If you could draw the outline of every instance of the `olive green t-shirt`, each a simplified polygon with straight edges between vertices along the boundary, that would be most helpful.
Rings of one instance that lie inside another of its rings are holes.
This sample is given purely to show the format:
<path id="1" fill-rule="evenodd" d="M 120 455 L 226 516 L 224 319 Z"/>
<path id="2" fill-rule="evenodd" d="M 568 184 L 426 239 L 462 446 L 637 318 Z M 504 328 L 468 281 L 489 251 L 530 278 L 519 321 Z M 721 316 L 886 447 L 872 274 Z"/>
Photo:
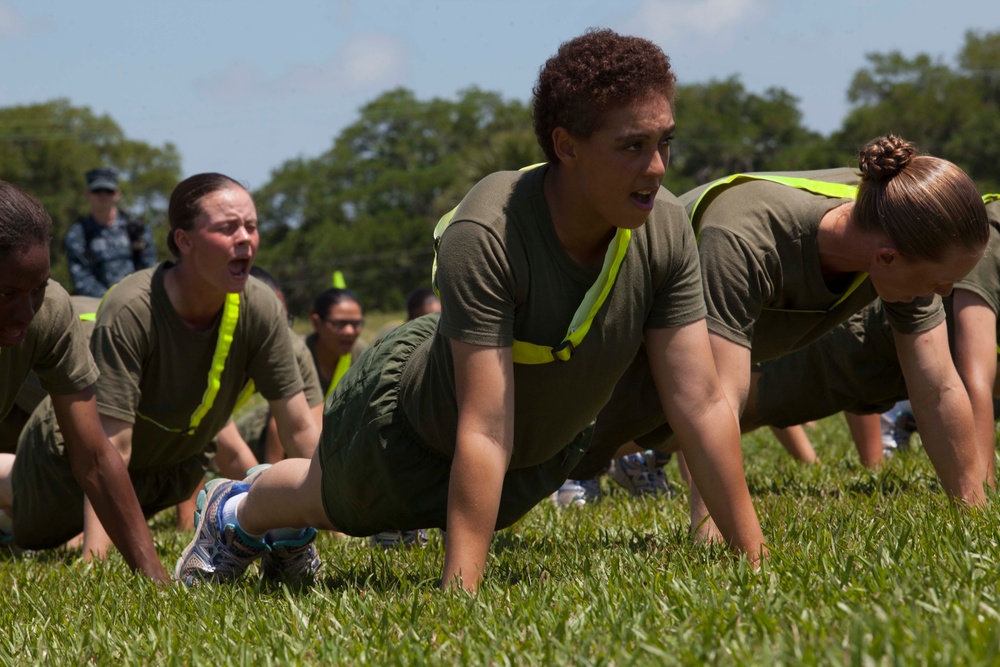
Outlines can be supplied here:
<path id="1" fill-rule="evenodd" d="M 966 277 L 955 283 L 954 288 L 967 290 L 983 298 L 994 314 L 1000 313 L 1000 200 L 989 203 L 986 207 L 990 222 L 990 238 L 986 253 Z"/>
<path id="2" fill-rule="evenodd" d="M 750 181 L 710 192 L 699 207 L 700 214 L 691 214 L 695 204 L 712 183 L 695 189 L 680 197 L 697 224 L 709 330 L 752 351 L 753 363 L 773 358 L 806 346 L 878 297 L 869 278 L 846 297 L 847 284 L 830 287 L 821 273 L 817 236 L 821 219 L 830 210 L 850 200 L 822 196 L 784 185 L 765 181 Z M 945 318 L 940 299 L 937 295 L 904 303 L 884 303 L 885 312 L 894 329 L 903 333 L 918 333 L 933 328 Z M 780 174 L 838 183 L 857 184 L 856 171 L 846 168 Z"/>
<path id="3" fill-rule="evenodd" d="M 290 337 L 297 366 L 303 381 L 305 397 L 310 408 L 324 403 L 324 394 L 319 379 L 313 356 L 303 337 L 293 332 Z"/>
<path id="4" fill-rule="evenodd" d="M 78 392 L 94 384 L 98 377 L 98 371 L 87 345 L 87 341 L 80 322 L 73 312 L 69 295 L 57 282 L 49 279 L 43 302 L 27 329 L 25 340 L 16 345 L 0 348 L 0 418 L 5 417 L 15 405 L 29 413 L 45 394 L 63 395 Z M 25 390 L 24 385 L 32 372 L 37 376 L 38 384 Z"/>
<path id="5" fill-rule="evenodd" d="M 456 445 L 457 415 L 451 340 L 482 346 L 509 347 L 517 340 L 551 347 L 560 344 L 587 290 L 595 283 L 601 268 L 585 268 L 571 259 L 558 241 L 543 192 L 543 181 L 547 166 L 524 172 L 502 172 L 484 178 L 462 201 L 440 241 L 436 282 L 441 294 L 442 312 L 437 333 L 412 354 L 400 383 L 400 399 L 407 421 L 426 445 L 450 458 Z M 661 187 L 646 223 L 634 231 L 615 282 L 585 337 L 570 360 L 534 365 L 514 363 L 514 446 L 510 468 L 527 467 L 548 460 L 584 430 L 596 417 L 643 341 L 643 329 L 677 327 L 704 318 L 705 312 L 695 238 L 680 201 Z"/>
<path id="6" fill-rule="evenodd" d="M 194 433 L 185 433 L 205 393 L 221 322 L 221 313 L 211 329 L 193 332 L 181 319 L 172 306 L 164 287 L 164 273 L 173 266 L 169 261 L 128 276 L 107 294 L 98 314 L 91 346 L 102 375 L 97 384 L 98 408 L 101 414 L 133 424 L 131 469 L 138 470 L 166 468 L 200 454 L 229 419 L 246 380 L 253 380 L 258 391 L 268 400 L 287 398 L 303 390 L 302 380 L 296 364 L 284 310 L 271 289 L 252 277 L 241 296 L 239 316 L 216 398 Z"/>

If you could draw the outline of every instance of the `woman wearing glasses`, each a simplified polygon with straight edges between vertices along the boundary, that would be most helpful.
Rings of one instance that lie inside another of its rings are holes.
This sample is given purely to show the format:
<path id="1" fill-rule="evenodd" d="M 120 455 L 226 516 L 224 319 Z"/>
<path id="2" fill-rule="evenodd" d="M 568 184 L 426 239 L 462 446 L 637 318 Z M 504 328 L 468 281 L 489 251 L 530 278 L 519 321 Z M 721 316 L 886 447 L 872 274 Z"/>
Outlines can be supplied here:
<path id="1" fill-rule="evenodd" d="M 367 347 L 359 337 L 364 324 L 362 308 L 356 296 L 347 289 L 331 288 L 321 293 L 314 301 L 311 321 L 315 332 L 306 337 L 306 344 L 312 354 L 325 396 L 329 395 L 337 385 L 350 366 Z"/>

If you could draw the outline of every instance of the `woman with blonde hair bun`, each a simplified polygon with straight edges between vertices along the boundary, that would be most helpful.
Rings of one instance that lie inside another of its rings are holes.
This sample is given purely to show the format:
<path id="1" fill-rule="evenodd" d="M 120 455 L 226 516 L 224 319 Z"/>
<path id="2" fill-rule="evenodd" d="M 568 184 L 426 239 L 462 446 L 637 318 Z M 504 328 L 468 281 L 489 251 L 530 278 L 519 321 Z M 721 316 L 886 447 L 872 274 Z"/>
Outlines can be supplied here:
<path id="1" fill-rule="evenodd" d="M 989 238 L 989 224 L 983 200 L 971 179 L 959 167 L 943 159 L 918 154 L 912 144 L 892 134 L 872 140 L 860 150 L 858 170 L 843 168 L 806 172 L 739 174 L 710 183 L 680 196 L 697 231 L 712 350 L 725 392 L 738 415 L 746 406 L 754 364 L 782 356 L 809 344 L 878 298 L 892 327 L 899 359 L 929 453 L 947 494 L 975 506 L 984 502 L 984 471 L 975 450 L 973 420 L 969 398 L 950 356 L 942 299 L 982 258 Z M 595 445 L 570 477 L 585 480 L 597 473 L 623 444 L 633 441 L 644 447 L 669 449 L 670 425 L 649 394 L 653 384 L 646 371 L 643 350 L 598 419 Z M 715 531 L 692 484 L 692 528 L 704 539 Z"/>

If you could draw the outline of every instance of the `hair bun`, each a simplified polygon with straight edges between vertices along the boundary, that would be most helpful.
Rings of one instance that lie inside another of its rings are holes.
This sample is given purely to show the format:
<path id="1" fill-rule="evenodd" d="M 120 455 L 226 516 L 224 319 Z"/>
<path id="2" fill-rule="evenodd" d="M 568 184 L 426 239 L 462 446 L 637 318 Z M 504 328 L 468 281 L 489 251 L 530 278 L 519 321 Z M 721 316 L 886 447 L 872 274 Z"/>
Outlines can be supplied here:
<path id="1" fill-rule="evenodd" d="M 859 168 L 863 178 L 877 182 L 889 180 L 905 168 L 917 154 L 916 150 L 912 144 L 898 136 L 891 134 L 872 140 L 861 149 L 859 155 Z"/>

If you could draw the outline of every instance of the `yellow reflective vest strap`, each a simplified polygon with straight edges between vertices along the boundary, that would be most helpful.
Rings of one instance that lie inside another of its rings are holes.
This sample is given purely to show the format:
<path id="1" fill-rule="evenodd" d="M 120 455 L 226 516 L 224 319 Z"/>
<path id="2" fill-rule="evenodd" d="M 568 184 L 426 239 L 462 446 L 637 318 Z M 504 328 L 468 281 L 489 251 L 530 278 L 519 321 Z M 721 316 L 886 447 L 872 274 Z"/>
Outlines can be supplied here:
<path id="1" fill-rule="evenodd" d="M 606 252 L 604 263 L 597 279 L 587 292 L 572 319 L 563 341 L 555 347 L 540 345 L 514 339 L 512 347 L 512 358 L 515 363 L 530 365 L 544 364 L 556 361 L 567 361 L 586 336 L 597 313 L 603 305 L 615 282 L 631 238 L 631 231 L 627 229 L 618 229 Z M 455 207 L 442 216 L 434 230 L 434 260 L 432 268 L 432 283 L 436 293 L 440 293 L 436 284 L 437 261 L 437 249 L 444 231 L 451 222 L 457 209 Z M 519 171 L 525 171 L 539 167 L 546 163 L 538 163 L 524 168 Z"/>
<path id="2" fill-rule="evenodd" d="M 226 297 L 222 315 L 222 319 L 206 387 L 201 403 L 192 415 L 189 426 L 185 429 L 178 429 L 167 427 L 136 411 L 137 415 L 168 431 L 189 434 L 194 433 L 213 405 L 221 385 L 221 378 L 230 352 L 239 315 L 240 297 L 239 293 L 229 293 Z"/>
<path id="3" fill-rule="evenodd" d="M 352 358 L 351 354 L 347 354 L 340 357 L 336 366 L 333 377 L 326 391 L 325 398 L 328 398 L 346 373 L 351 364 Z"/>
<path id="4" fill-rule="evenodd" d="M 84 321 L 96 321 L 96 312 L 91 313 L 81 313 L 79 316 L 79 320 Z"/>
<path id="5" fill-rule="evenodd" d="M 856 199 L 858 190 L 857 186 L 809 179 L 805 178 L 762 174 L 735 174 L 715 182 L 704 190 L 692 208 L 691 219 L 697 230 L 699 221 L 705 209 L 703 203 L 709 193 L 717 194 L 720 190 L 751 181 L 766 181 L 780 184 L 827 197 L 845 199 Z M 764 308 L 763 310 L 774 312 L 816 313 L 826 313 L 839 305 L 849 297 L 868 277 L 868 273 L 858 273 L 842 296 L 826 310 L 811 310 Z"/>
<path id="6" fill-rule="evenodd" d="M 857 187 L 852 185 L 819 181 L 803 178 L 761 174 L 734 174 L 715 182 L 704 190 L 692 209 L 691 222 L 697 227 L 704 210 L 703 202 L 709 193 L 718 194 L 719 191 L 735 185 L 755 180 L 772 182 L 807 191 L 829 197 L 855 199 L 857 195 Z"/>
<path id="7" fill-rule="evenodd" d="M 606 252 L 605 260 L 600 274 L 595 282 L 586 293 L 571 322 L 564 340 L 554 348 L 515 340 L 512 349 L 512 356 L 515 363 L 528 364 L 544 364 L 555 360 L 566 361 L 570 359 L 573 351 L 585 338 L 597 313 L 604 303 L 615 281 L 628 247 L 632 232 L 627 229 L 618 229 Z"/>
<path id="8" fill-rule="evenodd" d="M 235 405 L 233 409 L 234 414 L 247 404 L 256 392 L 255 384 L 253 380 L 248 380 L 238 397 Z"/>

